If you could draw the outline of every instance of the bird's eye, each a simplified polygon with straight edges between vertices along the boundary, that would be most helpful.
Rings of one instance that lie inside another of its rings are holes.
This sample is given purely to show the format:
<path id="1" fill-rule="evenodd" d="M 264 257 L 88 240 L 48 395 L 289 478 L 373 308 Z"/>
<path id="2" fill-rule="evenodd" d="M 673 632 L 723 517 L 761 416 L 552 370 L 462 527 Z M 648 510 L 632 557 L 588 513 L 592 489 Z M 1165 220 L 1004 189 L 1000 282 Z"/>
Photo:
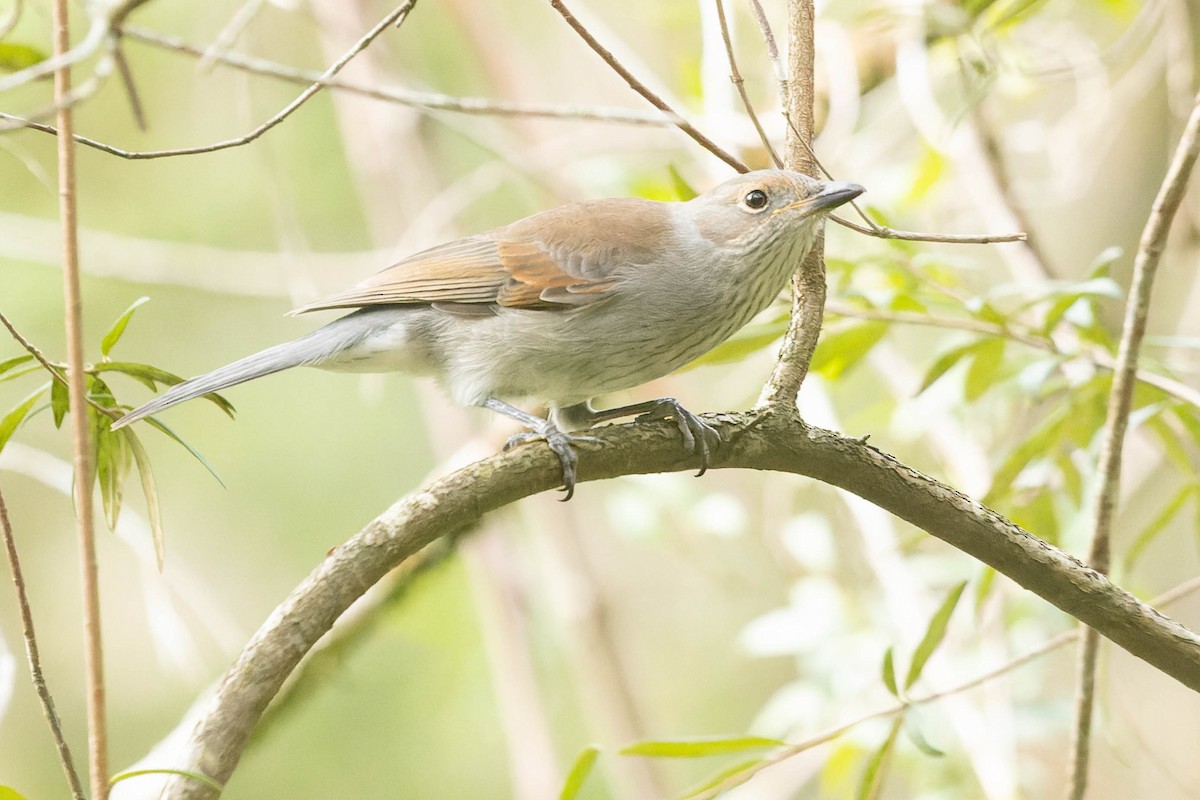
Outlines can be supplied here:
<path id="1" fill-rule="evenodd" d="M 758 188 L 747 193 L 744 199 L 744 204 L 749 208 L 753 210 L 760 210 L 766 207 L 768 201 L 768 197 L 766 193 Z"/>

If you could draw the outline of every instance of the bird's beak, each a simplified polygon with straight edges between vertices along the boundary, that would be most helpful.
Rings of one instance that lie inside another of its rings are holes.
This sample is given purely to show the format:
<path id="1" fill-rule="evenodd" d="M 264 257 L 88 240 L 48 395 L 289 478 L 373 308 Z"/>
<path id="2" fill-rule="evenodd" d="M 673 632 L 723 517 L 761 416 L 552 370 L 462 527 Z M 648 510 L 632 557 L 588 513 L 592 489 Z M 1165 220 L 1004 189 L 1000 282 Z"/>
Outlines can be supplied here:
<path id="1" fill-rule="evenodd" d="M 777 209 L 773 214 L 777 214 L 791 210 L 799 210 L 806 216 L 820 211 L 833 209 L 850 201 L 862 194 L 866 190 L 861 186 L 855 183 L 840 181 L 824 182 L 819 192 L 801 201 Z"/>

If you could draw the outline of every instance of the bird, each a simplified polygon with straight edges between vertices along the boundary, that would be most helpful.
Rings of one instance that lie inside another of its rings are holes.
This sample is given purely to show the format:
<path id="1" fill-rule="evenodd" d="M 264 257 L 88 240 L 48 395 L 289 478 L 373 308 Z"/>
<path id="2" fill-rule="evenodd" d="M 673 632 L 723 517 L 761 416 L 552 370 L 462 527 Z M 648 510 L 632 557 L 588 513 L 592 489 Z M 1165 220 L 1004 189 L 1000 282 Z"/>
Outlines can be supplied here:
<path id="1" fill-rule="evenodd" d="M 504 449 L 537 439 L 545 442 L 560 460 L 564 501 L 575 492 L 577 455 L 573 444 L 593 438 L 578 432 L 596 423 L 627 417 L 675 420 L 688 455 L 700 452 L 702 472 L 719 437 L 713 428 L 670 397 L 596 411 L 592 399 L 641 385 L 675 371 L 725 341 L 778 296 L 819 235 L 829 212 L 865 191 L 858 183 L 818 180 L 794 171 L 770 169 L 742 173 L 684 202 L 666 202 L 635 198 L 595 199 L 556 207 L 489 231 L 459 239 L 413 254 L 342 292 L 292 310 L 291 314 L 347 309 L 351 312 L 293 341 L 282 343 L 178 384 L 111 424 L 118 429 L 182 402 L 293 367 L 308 366 L 343 372 L 403 372 L 434 377 L 457 405 L 483 407 L 513 419 L 527 429 L 509 440 Z M 543 402 L 549 410 L 544 418 L 512 404 L 529 398 Z"/>

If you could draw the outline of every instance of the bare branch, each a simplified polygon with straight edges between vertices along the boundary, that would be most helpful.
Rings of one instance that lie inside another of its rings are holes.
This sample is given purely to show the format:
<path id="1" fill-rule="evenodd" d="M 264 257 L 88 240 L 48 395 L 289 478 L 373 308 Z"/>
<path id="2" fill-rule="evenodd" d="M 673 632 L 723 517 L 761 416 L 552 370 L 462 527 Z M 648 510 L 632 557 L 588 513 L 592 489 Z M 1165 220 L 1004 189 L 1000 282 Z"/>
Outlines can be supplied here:
<path id="1" fill-rule="evenodd" d="M 1129 419 L 1140 351 L 1148 321 L 1151 296 L 1158 266 L 1174 216 L 1183 198 L 1190 175 L 1200 152 L 1200 95 L 1194 106 L 1155 200 L 1134 260 L 1133 273 L 1106 416 L 1105 432 L 1097 471 L 1099 476 L 1094 493 L 1095 512 L 1093 536 L 1089 551 L 1089 562 L 1099 572 L 1107 572 L 1111 561 L 1111 529 L 1120 489 L 1122 450 Z M 1074 800 L 1083 800 L 1087 784 L 1098 636 L 1093 630 L 1085 634 L 1078 667 L 1078 689 L 1068 797 Z"/>
<path id="2" fill-rule="evenodd" d="M 783 167 L 783 162 L 774 149 L 755 111 L 746 91 L 743 78 L 738 69 L 723 0 L 714 0 L 716 7 L 721 33 L 729 64 L 731 81 L 736 88 L 747 114 L 753 125 L 761 141 L 776 167 Z"/>
<path id="3" fill-rule="evenodd" d="M 724 443 L 711 467 L 771 470 L 810 476 L 863 497 L 991 566 L 1191 688 L 1200 690 L 1200 637 L 1156 612 L 1071 556 L 1034 537 L 978 503 L 862 443 L 770 411 L 708 416 L 706 420 L 720 429 Z M 486 513 L 557 485 L 561 473 L 556 456 L 543 446 L 527 446 L 472 464 L 401 500 L 327 556 L 263 624 L 226 677 L 186 748 L 182 770 L 199 771 L 222 783 L 228 780 L 261 714 L 301 658 L 359 596 L 400 563 L 439 537 L 457 535 L 471 527 Z M 580 447 L 580 481 L 591 481 L 625 474 L 694 470 L 697 458 L 683 455 L 674 423 L 639 423 L 595 429 L 596 443 Z M 166 798 L 212 798 L 210 788 L 176 777 L 166 792 Z"/>
<path id="4" fill-rule="evenodd" d="M 781 104 L 786 105 L 788 92 L 787 72 L 785 72 L 774 35 L 759 0 L 748 0 L 768 51 L 768 56 L 777 81 Z"/>
<path id="5" fill-rule="evenodd" d="M 855 207 L 871 227 L 865 227 L 836 216 L 830 216 L 833 221 L 855 231 L 880 238 L 941 243 L 964 244 L 986 244 L 1010 242 L 1022 242 L 1027 240 L 1027 234 L 1023 232 L 1007 234 L 944 234 L 903 231 L 875 224 L 854 202 Z"/>
<path id="6" fill-rule="evenodd" d="M 50 728 L 71 793 L 74 800 L 84 800 L 85 794 L 68 745 L 65 739 L 60 721 L 42 669 L 31 609 L 13 532 L 3 494 L 0 492 L 0 533 L 3 537 L 17 600 L 32 682 L 42 706 L 44 715 Z"/>
<path id="7" fill-rule="evenodd" d="M 816 348 L 822 324 L 826 290 L 824 255 L 824 234 L 818 238 L 793 277 L 791 314 L 775 365 L 759 397 L 757 407 L 780 410 L 795 416 L 797 396 Z M 811 146 L 815 128 L 814 107 L 814 35 L 815 9 L 813 0 L 788 0 L 788 80 L 785 115 L 789 122 L 785 162 L 787 168 L 815 177 L 818 173 Z"/>
<path id="8" fill-rule="evenodd" d="M 57 140 L 58 186 L 62 244 L 63 280 L 68 368 L 67 377 L 73 448 L 75 510 L 77 518 L 77 536 L 83 595 L 84 660 L 88 730 L 90 795 L 95 800 L 106 800 L 109 794 L 108 773 L 108 748 L 98 574 L 94 531 L 93 498 L 93 459 L 90 441 L 90 421 L 85 409 L 87 398 L 85 383 L 76 194 L 75 143 L 72 136 L 73 112 L 68 101 L 71 90 L 70 69 L 65 58 L 70 46 L 69 20 L 66 0 L 56 0 L 52 6 L 54 55 L 62 64 L 54 73 L 54 99 L 58 107 L 57 126 L 65 134 Z"/>
<path id="9" fill-rule="evenodd" d="M 243 136 L 202 146 L 153 151 L 127 151 L 92 140 L 78 140 L 83 144 L 132 160 L 141 160 L 207 153 L 244 145 L 254 141 L 289 117 L 327 84 L 327 80 L 338 72 L 352 59 L 368 46 L 393 23 L 404 19 L 415 4 L 416 0 L 406 0 L 366 34 L 302 93 L 284 108 L 261 125 Z M 55 133 L 49 126 L 33 123 L 8 115 L 0 115 L 4 119 L 15 121 L 44 132 Z"/>
<path id="10" fill-rule="evenodd" d="M 550 0 L 550 4 L 564 19 L 573 30 L 616 72 L 623 78 L 630 87 L 658 109 L 677 118 L 676 126 L 704 148 L 741 173 L 749 172 L 749 168 L 741 161 L 718 146 L 688 122 L 679 117 L 663 99 L 649 89 L 615 58 L 613 54 L 598 42 L 595 38 L 563 4 L 561 0 Z"/>

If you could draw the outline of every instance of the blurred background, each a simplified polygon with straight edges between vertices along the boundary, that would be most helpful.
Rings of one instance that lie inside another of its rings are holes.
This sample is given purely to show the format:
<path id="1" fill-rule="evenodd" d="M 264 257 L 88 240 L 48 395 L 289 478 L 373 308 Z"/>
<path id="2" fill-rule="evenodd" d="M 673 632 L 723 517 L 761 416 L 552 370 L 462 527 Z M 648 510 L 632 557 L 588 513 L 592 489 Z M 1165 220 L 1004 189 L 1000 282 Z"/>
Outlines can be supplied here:
<path id="1" fill-rule="evenodd" d="M 902 677 L 938 606 L 964 580 L 968 586 L 911 696 L 957 688 L 1071 629 L 1071 619 L 954 550 L 841 491 L 793 476 L 724 471 L 585 483 L 568 505 L 551 492 L 508 508 L 417 575 L 399 575 L 355 607 L 269 715 L 223 796 L 231 798 L 555 798 L 577 753 L 595 744 L 600 754 L 580 798 L 679 797 L 763 751 L 667 760 L 618 754 L 632 741 L 754 734 L 800 742 L 897 704 L 880 673 L 888 648 Z M 1199 9 L 1185 0 L 954 0 L 927 2 L 848 1 L 818 4 L 818 155 L 835 178 L 863 183 L 876 220 L 902 229 L 949 233 L 1030 233 L 1027 244 L 955 245 L 884 241 L 829 225 L 830 314 L 800 406 L 808 420 L 856 436 L 977 497 L 1070 552 L 1086 553 L 1098 436 L 1132 254 L 1195 92 Z M 111 356 L 192 376 L 311 329 L 321 320 L 283 317 L 289 308 L 352 284 L 406 254 L 571 200 L 614 195 L 674 200 L 728 178 L 729 168 L 665 124 L 544 3 L 528 0 L 422 0 L 399 30 L 388 31 L 341 74 L 384 97 L 325 90 L 253 144 L 190 156 L 131 161 L 82 146 L 78 155 L 85 333 L 92 361 L 114 319 L 147 295 Z M 423 481 L 494 450 L 510 430 L 484 412 L 451 408 L 435 387 L 400 376 L 355 376 L 296 370 L 229 390 L 237 423 L 202 401 L 172 409 L 162 420 L 203 455 L 222 482 L 179 445 L 149 427 L 139 431 L 153 464 L 166 532 L 166 567 L 156 571 L 143 498 L 132 477 L 115 535 L 101 535 L 100 556 L 113 766 L 168 766 L 164 740 L 190 730 L 189 709 L 220 678 L 252 631 L 327 552 Z M 148 124 L 139 131 L 122 81 L 110 77 L 77 110 L 78 133 L 132 152 L 189 147 L 244 135 L 294 99 L 304 86 L 265 72 L 324 70 L 392 8 L 380 2 L 149 2 L 132 16 L 123 47 Z M 972 689 L 909 710 L 880 772 L 872 771 L 896 715 L 882 715 L 764 771 L 727 798 L 1037 798 L 1062 796 L 1070 734 L 1075 649 L 1069 644 Z M 1185 202 L 1161 268 L 1136 415 L 1117 526 L 1115 580 L 1148 600 L 1195 576 L 1198 568 L 1197 204 Z M 79 606 L 66 434 L 45 409 L 29 418 L 0 454 L 0 478 L 24 561 L 48 680 L 78 759 L 85 753 Z M 631 70 L 710 137 L 757 168 L 771 163 L 735 91 L 713 0 L 576 2 L 567 6 Z M 1090 798 L 1200 797 L 1200 698 L 1121 650 L 1103 647 Z M 53 136 L 11 128 L 0 133 L 0 312 L 53 359 L 65 360 Z M 0 592 L 0 781 L 32 799 L 66 796 L 60 767 L 28 678 L 15 600 Z M 694 411 L 745 409 L 757 399 L 788 311 L 785 299 L 702 364 L 605 404 L 672 395 Z M 786 130 L 774 67 L 748 2 L 725 0 L 740 73 L 769 138 L 780 148 Z M 27 2 L 2 45 L 48 50 L 48 4 Z M 0 111 L 30 116 L 50 100 L 48 80 L 0 95 Z M 21 403 L 42 376 L 0 381 L 0 414 Z M 118 401 L 135 406 L 151 396 L 143 385 L 112 377 Z M 1200 626 L 1200 600 L 1187 597 L 1166 610 L 1185 625 Z M 786 49 L 784 2 L 763 0 L 767 19 Z M 117 797 L 152 796 L 150 778 L 120 783 Z M 562 118 L 503 112 L 487 103 L 548 108 Z M 455 110 L 463 97 L 486 100 L 477 114 Z M 23 353 L 4 336 L 0 362 Z"/>

